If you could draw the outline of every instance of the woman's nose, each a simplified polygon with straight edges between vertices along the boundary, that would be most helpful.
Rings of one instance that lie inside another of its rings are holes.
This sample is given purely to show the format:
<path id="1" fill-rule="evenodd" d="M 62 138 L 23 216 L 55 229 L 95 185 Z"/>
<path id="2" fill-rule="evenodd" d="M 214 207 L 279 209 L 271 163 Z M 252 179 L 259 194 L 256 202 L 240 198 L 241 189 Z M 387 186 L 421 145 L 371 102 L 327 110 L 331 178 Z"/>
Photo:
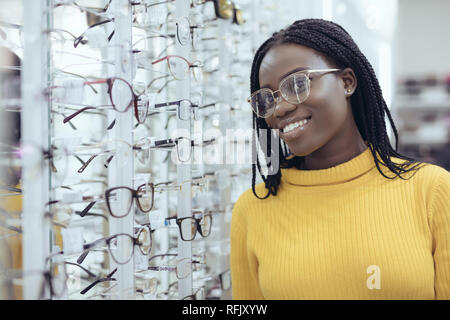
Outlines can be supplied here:
<path id="1" fill-rule="evenodd" d="M 282 118 L 283 117 L 288 113 L 296 109 L 296 105 L 290 103 L 285 100 L 281 97 L 278 97 L 274 113 L 274 116 L 278 118 Z"/>

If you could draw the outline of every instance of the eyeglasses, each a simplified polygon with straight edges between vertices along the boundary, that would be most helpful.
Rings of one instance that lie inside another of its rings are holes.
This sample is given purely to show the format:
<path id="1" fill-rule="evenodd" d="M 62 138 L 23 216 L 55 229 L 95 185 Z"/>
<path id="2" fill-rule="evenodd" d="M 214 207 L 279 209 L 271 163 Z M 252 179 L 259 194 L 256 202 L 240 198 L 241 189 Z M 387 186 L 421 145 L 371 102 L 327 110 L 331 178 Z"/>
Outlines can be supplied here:
<path id="1" fill-rule="evenodd" d="M 196 234 L 197 230 L 202 237 L 206 237 L 210 235 L 211 231 L 212 221 L 212 214 L 205 214 L 200 218 L 189 217 L 177 218 L 167 218 L 170 219 L 174 219 L 179 227 L 181 237 L 183 241 L 191 241 L 195 239 Z"/>
<path id="2" fill-rule="evenodd" d="M 184 258 L 177 260 L 173 259 L 177 257 L 177 254 L 162 254 L 158 255 L 155 255 L 148 260 L 149 267 L 146 269 L 154 271 L 175 271 L 178 279 L 183 279 L 190 275 L 194 271 L 198 269 L 198 265 L 203 263 L 197 260 L 193 260 L 189 258 Z M 172 263 L 175 262 L 175 264 Z"/>
<path id="3" fill-rule="evenodd" d="M 74 147 L 75 153 L 73 153 L 74 157 L 83 165 L 76 171 L 79 173 L 83 173 L 85 170 L 94 159 L 100 156 L 107 156 L 107 158 L 102 165 L 106 168 L 110 166 L 113 159 L 117 159 L 116 162 L 118 169 L 124 168 L 128 163 L 132 155 L 134 149 L 132 145 L 122 140 L 109 140 L 98 143 L 90 144 L 84 144 L 78 147 Z M 85 155 L 90 155 L 89 160 L 85 161 L 79 156 L 84 156 Z M 114 157 L 117 153 L 122 155 L 124 157 Z"/>
<path id="4" fill-rule="evenodd" d="M 108 109 L 113 108 L 109 105 L 105 106 L 89 106 L 87 105 L 81 109 L 73 108 L 71 104 L 56 103 L 56 108 L 52 108 L 51 112 L 54 116 L 52 120 L 54 124 L 55 123 L 60 122 L 64 123 L 68 123 L 71 128 L 77 132 L 78 128 L 74 123 L 73 119 L 68 118 L 67 112 L 73 111 L 77 115 L 84 112 L 85 114 L 101 116 L 107 119 L 107 115 L 100 110 L 104 109 Z M 107 135 L 103 128 L 99 127 L 97 131 L 92 132 L 92 137 L 97 136 L 99 141 Z M 107 131 L 113 129 L 117 119 L 113 119 L 106 128 Z M 137 107 L 140 108 L 140 105 Z M 80 119 L 80 123 L 82 122 Z"/>
<path id="5" fill-rule="evenodd" d="M 49 266 L 49 270 L 44 273 L 45 280 L 48 284 L 48 288 L 50 292 L 50 298 L 56 297 L 58 298 L 62 297 L 67 290 L 67 281 L 69 278 L 67 268 L 67 266 L 75 266 L 82 270 L 87 274 L 89 278 L 99 278 L 96 280 L 87 287 L 79 293 L 84 294 L 90 290 L 99 283 L 107 281 L 116 281 L 116 279 L 111 277 L 117 270 L 117 268 L 105 277 L 101 278 L 97 276 L 89 270 L 85 268 L 79 264 L 67 261 L 63 261 L 64 252 L 60 251 L 50 255 L 50 256 L 46 258 L 46 262 Z M 45 288 L 41 288 L 41 298 L 45 295 Z M 56 261 L 51 261 L 56 257 Z"/>
<path id="6" fill-rule="evenodd" d="M 135 119 L 140 123 L 143 123 L 146 119 L 148 113 L 149 101 L 148 95 L 144 93 L 137 95 L 134 90 L 132 85 L 127 81 L 121 78 L 113 77 L 112 78 L 102 79 L 94 81 L 85 81 L 79 84 L 83 85 L 106 84 L 108 87 L 107 92 L 109 96 L 112 108 L 118 112 L 123 113 L 127 111 L 132 106 L 134 106 Z M 64 123 L 69 121 L 82 112 L 94 109 L 102 109 L 99 107 L 85 107 L 64 119 Z M 65 91 L 70 89 L 63 86 L 53 86 L 48 89 L 60 91 L 58 94 L 65 97 Z"/>
<path id="7" fill-rule="evenodd" d="M 179 218 L 175 217 L 167 218 L 162 221 L 152 221 L 152 228 L 159 228 L 165 226 L 173 226 L 175 222 L 178 227 L 182 241 L 191 241 L 195 239 L 197 232 L 203 237 L 209 236 L 211 232 L 212 220 L 212 214 L 208 213 L 201 212 L 201 214 L 193 210 L 194 216 L 192 217 L 185 217 Z"/>
<path id="8" fill-rule="evenodd" d="M 188 60 L 181 56 L 175 55 L 168 55 L 152 62 L 152 65 L 156 64 L 163 61 L 167 61 L 170 74 L 177 80 L 181 80 L 185 79 L 188 74 L 190 70 L 192 70 L 195 81 L 201 81 L 202 73 L 201 69 L 202 65 L 198 60 L 192 63 L 188 61 Z"/>
<path id="9" fill-rule="evenodd" d="M 193 13 L 188 17 L 184 16 L 175 21 L 176 27 L 176 32 L 173 34 L 162 34 L 158 33 L 154 35 L 147 36 L 140 39 L 133 44 L 134 46 L 143 40 L 148 39 L 160 37 L 165 38 L 176 38 L 181 45 L 184 46 L 188 44 L 189 40 L 191 41 L 191 46 L 195 49 L 198 43 L 199 39 L 199 29 L 202 28 L 201 18 L 200 14 Z M 167 50 L 170 45 L 169 45 L 162 51 L 164 52 Z M 169 22 L 173 20 L 169 20 Z"/>
<path id="10" fill-rule="evenodd" d="M 68 40 L 73 41 L 73 45 L 76 49 L 80 44 L 83 45 L 91 43 L 91 47 L 102 45 L 102 42 L 95 42 L 93 38 L 90 43 L 88 40 L 91 36 L 96 40 L 103 39 L 98 37 L 98 35 L 94 32 L 101 32 L 98 28 L 96 29 L 94 28 L 103 25 L 107 23 L 114 22 L 114 19 L 107 19 L 102 21 L 95 23 L 89 26 L 88 29 L 78 36 L 76 36 L 68 30 L 60 29 L 48 29 L 44 31 L 49 34 L 55 33 L 61 36 L 59 40 L 64 41 Z M 112 31 L 107 38 L 105 34 L 104 36 L 107 40 L 107 42 L 110 42 L 116 31 Z M 65 39 L 64 35 L 68 35 L 69 39 Z M 106 42 L 103 43 L 106 44 Z"/>
<path id="11" fill-rule="evenodd" d="M 148 137 L 141 140 L 132 145 L 122 140 L 110 140 L 94 144 L 86 144 L 73 148 L 77 151 L 72 155 L 83 165 L 76 171 L 82 174 L 85 170 L 94 159 L 100 156 L 107 156 L 107 158 L 104 162 L 104 167 L 108 168 L 113 160 L 117 158 L 115 155 L 120 154 L 124 156 L 115 161 L 118 169 L 124 168 L 128 164 L 128 160 L 131 158 L 133 151 L 140 153 L 143 153 L 137 157 L 142 163 L 149 159 L 150 155 L 150 149 L 167 149 L 172 150 L 175 146 L 179 163 L 189 161 L 191 157 L 192 149 L 197 146 L 206 146 L 215 142 L 215 138 L 196 143 L 187 137 L 182 137 L 171 139 L 154 140 L 153 138 Z M 84 155 L 88 155 L 91 157 L 85 162 L 80 156 Z M 95 151 L 99 149 L 102 151 Z"/>
<path id="12" fill-rule="evenodd" d="M 176 146 L 177 157 L 179 162 L 187 162 L 191 159 L 192 149 L 196 146 L 203 147 L 211 144 L 215 142 L 215 139 L 204 140 L 199 143 L 195 143 L 191 139 L 184 137 L 178 137 L 180 138 L 170 139 L 158 140 L 154 142 L 154 147 L 152 148 L 159 149 L 171 149 Z"/>
<path id="13" fill-rule="evenodd" d="M 197 110 L 199 105 L 198 103 L 194 103 L 187 99 L 183 99 L 183 100 L 172 101 L 164 103 L 155 104 L 153 108 L 160 108 L 173 106 L 177 106 L 177 113 L 180 120 L 188 120 L 190 119 L 191 109 L 195 121 L 196 119 L 197 121 L 197 114 L 196 110 Z"/>
<path id="14" fill-rule="evenodd" d="M 81 264 L 85 259 L 91 250 L 99 246 L 106 245 L 113 260 L 118 264 L 127 264 L 133 256 L 135 246 L 138 246 L 140 251 L 144 255 L 149 255 L 152 247 L 152 243 L 151 230 L 147 224 L 135 230 L 137 235 L 136 238 L 126 233 L 121 233 L 113 235 L 107 238 L 102 238 L 90 243 L 83 245 L 83 253 L 77 258 L 77 263 Z"/>
<path id="15" fill-rule="evenodd" d="M 263 88 L 254 92 L 247 100 L 251 105 L 254 113 L 259 117 L 264 118 L 270 117 L 274 113 L 276 105 L 280 100 L 275 97 L 275 93 L 280 92 L 282 98 L 292 104 L 299 104 L 305 101 L 309 96 L 311 79 L 310 77 L 311 73 L 321 73 L 323 74 L 340 71 L 340 69 L 318 69 L 314 70 L 304 70 L 291 74 L 280 81 L 279 90 L 275 91 L 275 92 L 268 88 Z"/>
<path id="16" fill-rule="evenodd" d="M 105 192 L 105 194 L 97 197 L 85 196 L 81 199 L 84 201 L 92 201 L 81 211 L 80 216 L 85 216 L 93 206 L 97 203 L 98 199 L 105 199 L 108 210 L 111 215 L 116 218 L 122 218 L 128 215 L 132 206 L 133 199 L 135 199 L 137 206 L 141 212 L 146 213 L 150 212 L 153 208 L 154 204 L 154 196 L 155 192 L 174 190 L 173 186 L 168 186 L 166 182 L 156 184 L 148 183 L 140 185 L 136 190 L 125 186 L 109 188 Z M 180 190 L 178 186 L 176 190 Z"/>
<path id="17" fill-rule="evenodd" d="M 155 27 L 159 27 L 164 24 L 170 14 L 166 12 L 169 4 L 176 1 L 174 0 L 167 0 L 165 1 L 161 1 L 150 4 L 146 4 L 138 5 L 133 6 L 133 22 L 134 26 L 141 28 Z M 167 7 L 162 5 L 167 4 Z"/>

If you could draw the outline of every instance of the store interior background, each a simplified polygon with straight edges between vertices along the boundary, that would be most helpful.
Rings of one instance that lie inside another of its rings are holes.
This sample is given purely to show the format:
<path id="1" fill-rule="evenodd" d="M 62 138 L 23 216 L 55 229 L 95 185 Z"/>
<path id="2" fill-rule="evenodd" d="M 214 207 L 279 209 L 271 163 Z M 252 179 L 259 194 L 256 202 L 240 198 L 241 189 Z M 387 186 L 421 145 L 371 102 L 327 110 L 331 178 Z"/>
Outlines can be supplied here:
<path id="1" fill-rule="evenodd" d="M 234 0 L 240 7 L 246 22 L 239 40 L 244 49 L 235 53 L 241 60 L 246 61 L 240 71 L 244 81 L 239 83 L 239 99 L 234 98 L 232 102 L 239 109 L 240 121 L 244 127 L 251 127 L 251 109 L 244 99 L 249 95 L 249 76 L 252 55 L 259 45 L 274 32 L 299 19 L 308 18 L 321 18 L 334 21 L 342 25 L 352 36 L 372 65 L 378 77 L 387 104 L 393 116 L 399 135 L 398 147 L 401 152 L 419 159 L 439 165 L 450 171 L 450 43 L 447 39 L 450 31 L 450 0 L 287 0 L 279 1 L 257 0 Z M 0 0 L 0 22 L 23 24 L 24 11 L 29 0 Z M 18 250 L 10 245 L 22 246 L 16 243 L 8 243 L 0 252 L 2 270 L 11 269 L 20 270 L 22 263 L 22 257 L 12 262 L 8 252 Z M 243 191 L 251 187 L 251 175 L 247 174 L 247 178 L 230 184 L 229 201 L 231 205 Z M 18 279 L 14 284 L 14 295 L 2 289 L 0 299 L 17 299 L 37 297 L 18 289 L 22 284 Z M 215 298 L 231 299 L 231 288 L 223 289 Z M 223 241 L 228 237 L 229 221 L 224 221 L 224 227 L 219 231 Z M 0 134 L 4 134 L 8 127 L 8 123 L 4 123 L 4 119 L 0 119 Z M 227 255 L 221 261 L 221 271 L 227 270 Z M 1 39 L 0 45 L 11 46 L 10 42 Z M 105 297 L 124 298 L 123 294 Z M 390 132 L 392 145 L 395 146 L 392 132 Z M 73 27 L 83 31 L 83 25 Z M 86 297 L 77 295 L 73 299 L 81 299 Z M 241 165 L 244 171 L 249 165 Z M 22 58 L 20 50 L 15 51 Z M 77 63 L 75 56 L 72 62 Z M 89 128 L 89 122 L 84 125 Z"/>

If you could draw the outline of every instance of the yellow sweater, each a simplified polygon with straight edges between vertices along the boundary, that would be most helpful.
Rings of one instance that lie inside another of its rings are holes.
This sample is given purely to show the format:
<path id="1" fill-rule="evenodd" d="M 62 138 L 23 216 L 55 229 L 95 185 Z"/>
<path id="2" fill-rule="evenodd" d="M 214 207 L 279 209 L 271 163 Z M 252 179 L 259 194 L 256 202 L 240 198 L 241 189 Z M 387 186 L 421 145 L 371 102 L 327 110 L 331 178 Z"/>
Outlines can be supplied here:
<path id="1" fill-rule="evenodd" d="M 439 166 L 427 164 L 417 171 L 409 174 L 410 180 L 388 179 L 382 176 L 376 167 L 369 148 L 349 161 L 327 169 L 313 170 L 282 169 L 282 179 L 277 196 L 271 196 L 265 200 L 258 200 L 249 189 L 239 197 L 233 210 L 231 229 L 231 266 L 233 299 L 323 299 L 450 299 L 450 173 Z M 264 195 L 266 191 L 263 184 L 258 184 L 256 188 L 258 195 Z M 387 168 L 380 165 L 387 176 L 394 176 Z M 394 162 L 401 163 L 401 159 L 391 158 Z"/>

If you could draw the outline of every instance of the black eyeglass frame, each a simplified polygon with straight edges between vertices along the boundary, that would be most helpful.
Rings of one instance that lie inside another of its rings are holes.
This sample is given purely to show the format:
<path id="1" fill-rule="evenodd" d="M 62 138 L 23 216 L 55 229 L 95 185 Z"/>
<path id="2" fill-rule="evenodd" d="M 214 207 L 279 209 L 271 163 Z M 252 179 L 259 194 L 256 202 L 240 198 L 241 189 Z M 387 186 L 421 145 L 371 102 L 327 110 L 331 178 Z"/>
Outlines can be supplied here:
<path id="1" fill-rule="evenodd" d="M 175 220 L 178 226 L 181 238 L 184 241 L 192 241 L 195 239 L 196 233 L 197 232 L 204 238 L 210 235 L 211 231 L 212 221 L 212 215 L 209 213 L 205 213 L 207 214 L 203 214 L 201 218 L 190 217 L 186 217 L 178 218 L 176 217 L 166 218 L 167 221 L 174 220 Z M 182 226 L 183 221 L 187 219 L 193 219 L 194 222 L 195 220 L 196 226 L 196 232 L 192 232 L 191 237 L 190 239 L 186 239 L 183 234 L 181 224 Z M 211 218 L 210 219 L 210 226 L 209 230 L 207 234 L 204 234 L 201 228 L 200 224 L 202 220 L 207 217 Z"/>

